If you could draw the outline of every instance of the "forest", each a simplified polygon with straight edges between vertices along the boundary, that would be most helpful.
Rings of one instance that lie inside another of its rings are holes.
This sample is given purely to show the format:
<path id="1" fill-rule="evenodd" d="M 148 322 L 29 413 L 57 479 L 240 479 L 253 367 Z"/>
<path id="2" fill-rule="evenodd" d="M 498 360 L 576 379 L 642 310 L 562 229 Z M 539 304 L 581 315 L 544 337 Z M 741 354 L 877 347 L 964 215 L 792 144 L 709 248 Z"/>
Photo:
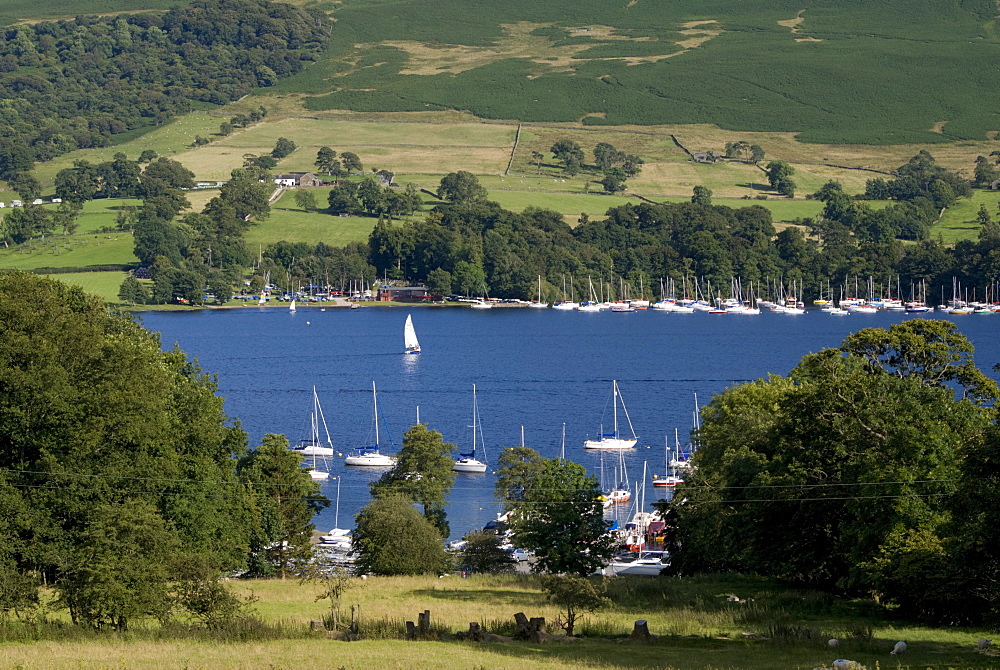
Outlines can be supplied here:
<path id="1" fill-rule="evenodd" d="M 110 16 L 80 16 L 73 20 L 23 24 L 3 29 L 0 44 L 0 180 L 30 171 L 33 164 L 77 149 L 106 146 L 199 107 L 221 105 L 240 98 L 258 87 L 267 87 L 296 72 L 318 55 L 330 37 L 330 25 L 324 14 L 264 0 L 203 0 L 165 12 Z"/>

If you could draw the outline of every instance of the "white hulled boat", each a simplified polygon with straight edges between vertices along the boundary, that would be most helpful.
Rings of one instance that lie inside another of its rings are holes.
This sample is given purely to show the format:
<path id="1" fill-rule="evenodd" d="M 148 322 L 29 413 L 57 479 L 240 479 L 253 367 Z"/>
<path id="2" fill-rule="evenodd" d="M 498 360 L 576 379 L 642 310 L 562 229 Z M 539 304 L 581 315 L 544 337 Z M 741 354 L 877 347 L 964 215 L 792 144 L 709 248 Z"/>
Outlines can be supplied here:
<path id="1" fill-rule="evenodd" d="M 478 432 L 478 437 L 482 438 L 481 429 L 478 419 L 478 411 L 476 391 L 475 385 L 473 385 L 473 411 L 472 432 L 473 438 L 471 451 L 467 453 L 459 453 L 460 458 L 456 460 L 453 467 L 453 471 L 457 472 L 472 473 L 484 473 L 487 469 L 487 464 L 481 461 L 476 458 L 477 446 L 477 430 Z M 485 448 L 480 438 L 479 450 L 483 452 L 483 458 L 485 459 Z"/>
<path id="2" fill-rule="evenodd" d="M 404 353 L 409 354 L 417 354 L 421 353 L 420 345 L 416 335 L 411 316 L 408 313 L 404 327 Z"/>
<path id="3" fill-rule="evenodd" d="M 638 439 L 635 434 L 623 400 L 621 400 L 622 408 L 627 420 L 632 437 L 628 438 L 620 437 L 618 427 L 618 414 L 617 410 L 620 397 L 617 381 L 613 379 L 613 395 L 614 429 L 612 433 L 604 433 L 602 428 L 597 440 L 585 440 L 584 445 L 584 449 L 632 449 L 637 443 Z"/>
<path id="4" fill-rule="evenodd" d="M 313 408 L 310 414 L 310 437 L 302 439 L 291 449 L 307 456 L 315 456 L 326 457 L 333 456 L 335 451 L 330 437 L 315 386 L 313 386 Z M 320 422 L 325 430 L 326 440 L 325 444 L 319 439 L 319 426 Z"/>
<path id="5" fill-rule="evenodd" d="M 373 380 L 374 434 L 375 432 L 375 440 L 373 445 L 360 447 L 345 459 L 345 465 L 352 466 L 383 467 L 393 467 L 396 463 L 396 458 L 380 453 L 378 418 L 377 396 L 375 383 Z"/>

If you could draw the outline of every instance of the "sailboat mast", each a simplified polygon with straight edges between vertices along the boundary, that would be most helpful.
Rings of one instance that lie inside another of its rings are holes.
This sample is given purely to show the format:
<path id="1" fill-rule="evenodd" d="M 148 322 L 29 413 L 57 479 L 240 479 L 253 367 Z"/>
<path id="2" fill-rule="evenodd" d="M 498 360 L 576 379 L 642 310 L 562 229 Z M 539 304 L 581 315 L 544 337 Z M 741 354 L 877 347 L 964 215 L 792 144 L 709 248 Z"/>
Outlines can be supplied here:
<path id="1" fill-rule="evenodd" d="M 617 403 L 618 401 L 618 390 L 617 381 L 613 379 L 613 395 L 614 417 L 614 437 L 617 438 L 618 436 Z"/>
<path id="2" fill-rule="evenodd" d="M 373 380 L 373 401 L 374 413 L 375 435 L 375 442 L 376 450 L 379 446 L 379 432 L 378 419 L 377 396 L 375 383 Z"/>
<path id="3" fill-rule="evenodd" d="M 476 447 L 476 428 L 477 408 L 476 387 L 474 383 L 473 388 L 473 416 L 472 421 L 473 443 L 473 457 L 475 457 Z"/>

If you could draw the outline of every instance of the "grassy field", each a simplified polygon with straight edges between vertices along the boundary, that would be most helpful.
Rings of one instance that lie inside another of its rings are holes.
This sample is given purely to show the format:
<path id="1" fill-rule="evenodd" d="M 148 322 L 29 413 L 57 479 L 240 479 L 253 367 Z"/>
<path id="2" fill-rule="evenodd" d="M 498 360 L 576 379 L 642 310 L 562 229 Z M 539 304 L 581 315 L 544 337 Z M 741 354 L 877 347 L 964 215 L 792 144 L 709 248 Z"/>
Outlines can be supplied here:
<path id="1" fill-rule="evenodd" d="M 294 192 L 286 191 L 277 202 L 273 204 L 270 216 L 265 221 L 252 224 L 244 237 L 249 248 L 255 253 L 259 246 L 266 246 L 282 240 L 293 242 L 304 242 L 315 243 L 321 241 L 330 246 L 339 247 L 355 241 L 366 241 L 377 220 L 375 217 L 363 216 L 340 217 L 331 215 L 324 210 L 313 212 L 307 212 L 298 208 L 294 201 Z M 312 190 L 315 194 L 319 208 L 325 207 L 329 189 L 317 188 Z"/>
<path id="2" fill-rule="evenodd" d="M 985 205 L 994 221 L 1000 219 L 998 208 L 1000 204 L 1000 192 L 975 190 L 971 198 L 959 200 L 956 204 L 946 210 L 943 216 L 931 229 L 931 238 L 936 239 L 941 238 L 947 245 L 963 239 L 976 239 L 980 229 L 977 214 L 981 205 Z"/>
<path id="3" fill-rule="evenodd" d="M 56 279 L 67 284 L 81 287 L 84 291 L 98 296 L 108 303 L 119 303 L 118 292 L 122 282 L 128 274 L 124 272 L 82 272 L 80 273 L 62 273 L 49 275 L 51 279 Z"/>
<path id="4" fill-rule="evenodd" d="M 42 267 L 81 267 L 110 264 L 125 264 L 138 262 L 133 252 L 134 244 L 131 232 L 97 233 L 98 229 L 115 226 L 115 217 L 120 208 L 127 205 L 138 206 L 139 200 L 119 199 L 103 199 L 86 202 L 78 221 L 79 227 L 74 234 L 65 236 L 57 233 L 43 240 L 36 240 L 8 249 L 0 249 L 0 267 L 21 269 L 34 269 Z"/>
<path id="5" fill-rule="evenodd" d="M 292 580 L 234 582 L 236 590 L 257 596 L 255 608 L 266 628 L 258 629 L 254 641 L 221 641 L 193 633 L 140 630 L 122 636 L 79 633 L 60 641 L 27 641 L 0 645 L 0 663 L 6 667 L 51 668 L 371 668 L 480 668 L 522 670 L 526 665 L 541 670 L 572 668 L 651 668 L 685 670 L 736 668 L 757 670 L 827 667 L 835 656 L 859 660 L 869 668 L 888 667 L 903 669 L 996 667 L 995 658 L 975 653 L 975 640 L 985 632 L 969 629 L 924 627 L 881 618 L 870 605 L 786 587 L 764 580 L 735 577 L 673 579 L 619 578 L 609 583 L 610 608 L 583 617 L 577 625 L 579 641 L 542 643 L 510 642 L 477 644 L 451 641 L 401 641 L 405 620 L 415 620 L 417 613 L 430 609 L 434 629 L 442 639 L 468 628 L 469 621 L 480 621 L 488 632 L 511 633 L 515 611 L 555 621 L 559 612 L 546 601 L 533 577 L 449 576 L 356 580 L 342 598 L 342 610 L 357 606 L 364 640 L 347 643 L 326 639 L 322 631 L 310 632 L 309 622 L 327 613 L 326 601 L 316 602 L 317 587 Z M 636 619 L 646 619 L 656 639 L 645 644 L 625 641 Z M 887 653 L 900 638 L 910 645 L 905 657 L 897 659 Z M 842 640 L 836 652 L 826 648 L 830 636 Z M 726 600 L 731 593 L 753 600 L 742 604 Z"/>
<path id="6" fill-rule="evenodd" d="M 312 111 L 347 109 L 369 112 L 459 109 L 487 118 L 600 125 L 709 123 L 734 130 L 796 133 L 808 142 L 887 144 L 983 140 L 997 128 L 997 93 L 988 86 L 989 65 L 998 39 L 993 26 L 995 7 L 987 0 L 942 5 L 931 0 L 888 0 L 877 7 L 823 0 L 806 8 L 790 0 L 743 2 L 608 3 L 591 0 L 544 3 L 521 0 L 488 4 L 448 0 L 395 0 L 387 12 L 384 0 L 349 0 L 336 7 L 337 28 L 324 60 L 276 87 L 283 94 L 310 94 L 305 104 Z M 920 61 L 919 73 L 909 65 Z"/>

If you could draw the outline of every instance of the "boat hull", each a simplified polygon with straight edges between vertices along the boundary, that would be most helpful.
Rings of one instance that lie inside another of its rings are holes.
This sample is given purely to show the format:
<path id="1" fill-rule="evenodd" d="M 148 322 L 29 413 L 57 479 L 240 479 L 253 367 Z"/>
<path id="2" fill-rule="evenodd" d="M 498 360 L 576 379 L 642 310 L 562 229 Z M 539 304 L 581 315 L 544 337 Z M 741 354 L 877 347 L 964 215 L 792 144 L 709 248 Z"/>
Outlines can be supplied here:
<path id="1" fill-rule="evenodd" d="M 380 454 L 366 454 L 364 455 L 348 456 L 345 460 L 345 465 L 351 466 L 370 467 L 393 467 L 396 463 L 396 459 L 392 457 Z"/>
<path id="2" fill-rule="evenodd" d="M 305 447 L 292 449 L 292 451 L 308 456 L 313 456 L 330 457 L 334 455 L 334 448 L 315 446 L 307 446 Z"/>
<path id="3" fill-rule="evenodd" d="M 631 449 L 635 447 L 638 441 L 637 439 L 607 438 L 597 440 L 585 440 L 584 445 L 584 449 L 605 450 L 618 450 Z"/>
<path id="4" fill-rule="evenodd" d="M 454 472 L 477 473 L 485 473 L 488 465 L 473 458 L 464 458 L 456 461 L 452 469 Z"/>

